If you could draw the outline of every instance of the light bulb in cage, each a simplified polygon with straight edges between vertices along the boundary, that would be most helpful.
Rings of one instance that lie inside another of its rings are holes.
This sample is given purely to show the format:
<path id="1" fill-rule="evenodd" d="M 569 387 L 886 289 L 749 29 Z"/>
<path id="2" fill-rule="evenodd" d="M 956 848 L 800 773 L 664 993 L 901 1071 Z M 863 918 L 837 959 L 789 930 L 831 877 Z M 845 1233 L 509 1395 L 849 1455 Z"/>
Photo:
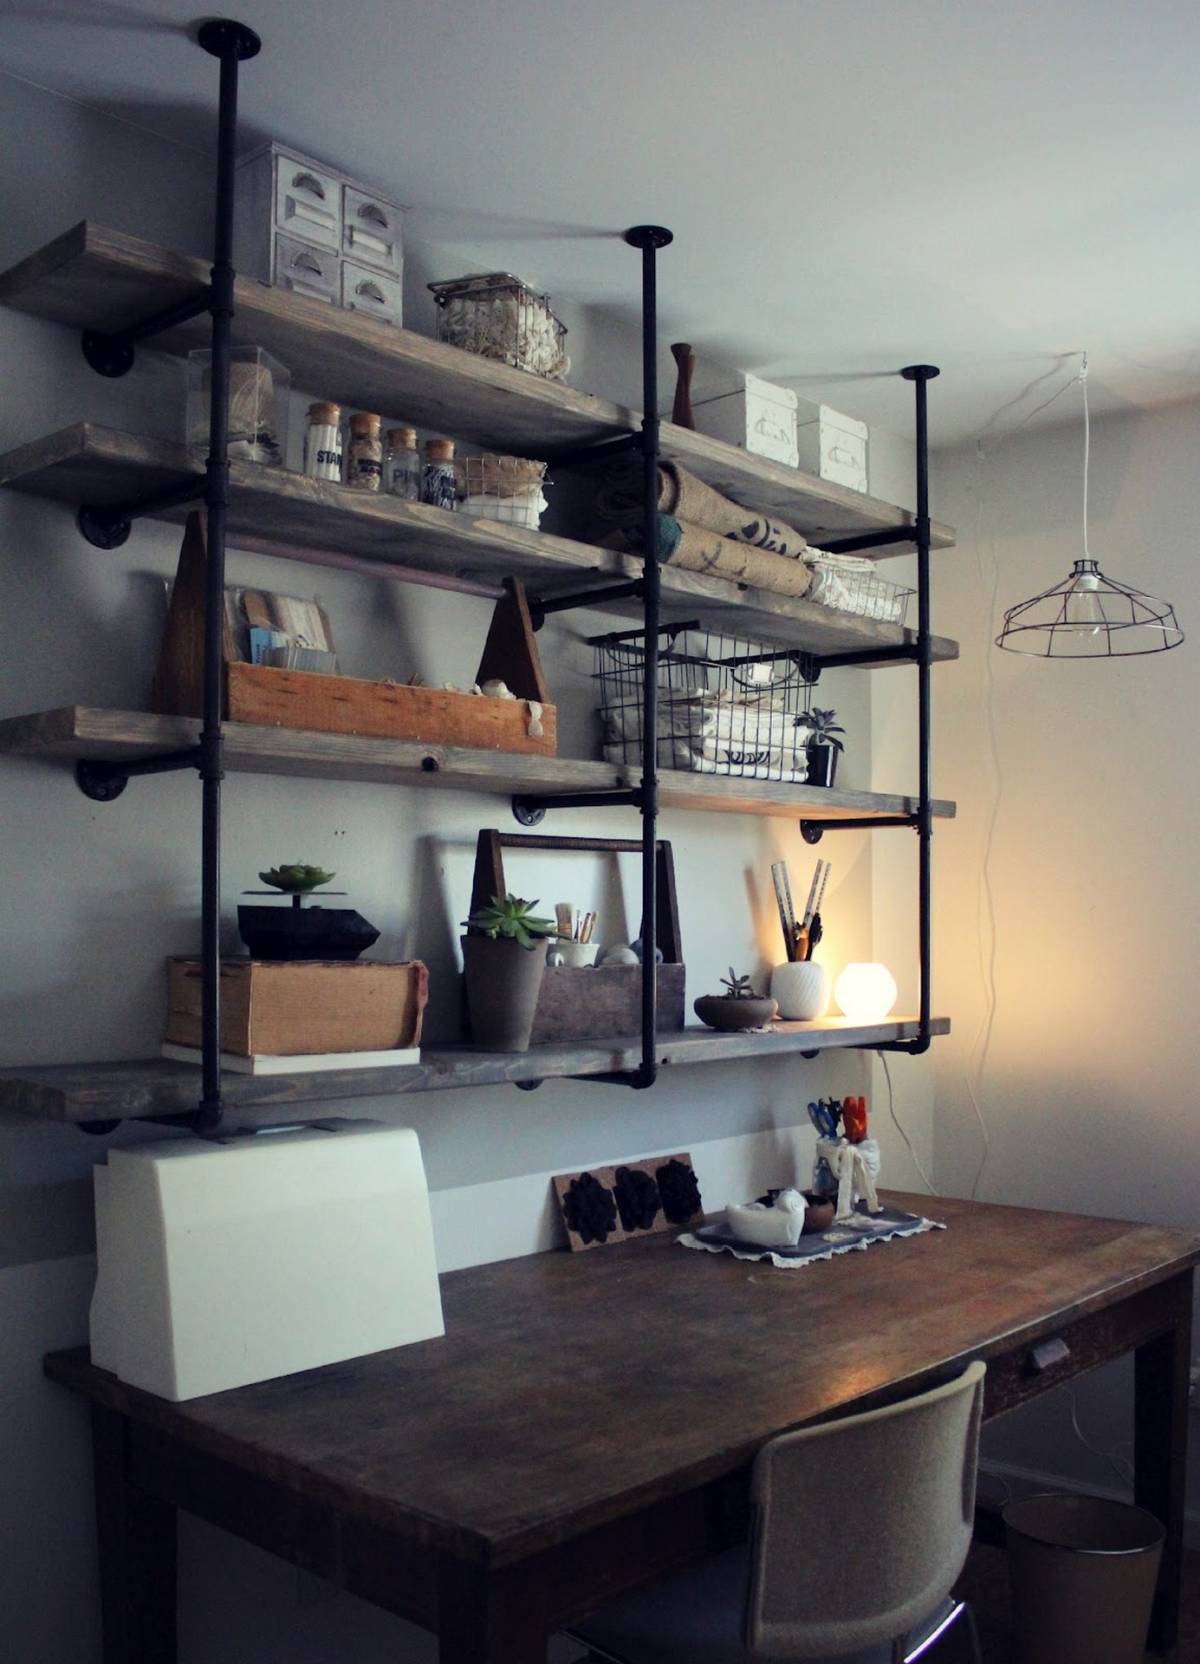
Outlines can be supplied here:
<path id="1" fill-rule="evenodd" d="M 1164 651 L 1182 644 L 1184 637 L 1171 604 L 1105 575 L 1088 549 L 1088 499 L 1090 456 L 1090 413 L 1088 397 L 1088 361 L 1084 353 L 1078 377 L 1082 392 L 1084 424 L 1082 541 L 1084 557 L 1076 560 L 1067 579 L 1007 610 L 995 645 L 1009 651 L 1048 658 L 1082 658 L 1132 656 Z"/>
<path id="2" fill-rule="evenodd" d="M 1076 577 L 1075 587 L 1066 599 L 1064 627 L 1089 636 L 1096 636 L 1105 623 L 1103 604 L 1099 594 L 1101 581 L 1098 570 L 1086 570 L 1088 563 L 1080 561 L 1075 563 L 1074 573 Z"/>
<path id="3" fill-rule="evenodd" d="M 1181 644 L 1185 636 L 1170 605 L 1105 575 L 1095 560 L 1080 559 L 1064 581 L 1005 612 L 1004 626 L 995 643 L 1004 649 L 1047 658 L 1131 656 L 1163 651 Z"/>

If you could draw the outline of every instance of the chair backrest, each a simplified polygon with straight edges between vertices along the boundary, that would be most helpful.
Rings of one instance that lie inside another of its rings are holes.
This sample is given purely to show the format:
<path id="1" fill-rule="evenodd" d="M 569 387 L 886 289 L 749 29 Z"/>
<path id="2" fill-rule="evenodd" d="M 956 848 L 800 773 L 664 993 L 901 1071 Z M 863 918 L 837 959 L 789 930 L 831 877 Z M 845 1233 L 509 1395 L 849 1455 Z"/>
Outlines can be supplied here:
<path id="1" fill-rule="evenodd" d="M 971 1540 L 985 1367 L 976 1361 L 952 1381 L 894 1405 L 775 1438 L 758 1454 L 752 1480 L 754 1523 L 745 1634 L 748 1649 L 764 1656 L 802 1658 L 838 1655 L 881 1644 L 908 1633 L 950 1592 L 963 1566 Z"/>

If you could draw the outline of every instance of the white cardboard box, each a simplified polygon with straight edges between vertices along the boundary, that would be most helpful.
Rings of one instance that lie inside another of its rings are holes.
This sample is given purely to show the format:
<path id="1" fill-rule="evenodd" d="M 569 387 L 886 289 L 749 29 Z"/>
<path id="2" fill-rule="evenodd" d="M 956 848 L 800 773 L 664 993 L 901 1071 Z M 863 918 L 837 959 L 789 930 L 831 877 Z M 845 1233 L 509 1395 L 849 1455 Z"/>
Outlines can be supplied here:
<path id="1" fill-rule="evenodd" d="M 842 484 L 865 493 L 868 489 L 868 425 L 824 405 L 811 404 L 806 401 L 800 405 L 798 415 L 798 466 L 806 472 L 829 481 Z"/>
<path id="2" fill-rule="evenodd" d="M 750 374 L 742 374 L 730 391 L 712 396 L 694 397 L 694 417 L 697 431 L 734 444 L 751 452 L 792 467 L 798 466 L 797 429 L 798 398 L 794 391 L 770 383 Z"/>
<path id="3" fill-rule="evenodd" d="M 107 1166 L 95 1169 L 98 1275 L 90 1322 L 93 1361 L 130 1384 L 176 1402 L 444 1334 L 427 1185 L 415 1131 L 362 1121 L 214 1140 L 183 1138 L 109 1153 Z"/>

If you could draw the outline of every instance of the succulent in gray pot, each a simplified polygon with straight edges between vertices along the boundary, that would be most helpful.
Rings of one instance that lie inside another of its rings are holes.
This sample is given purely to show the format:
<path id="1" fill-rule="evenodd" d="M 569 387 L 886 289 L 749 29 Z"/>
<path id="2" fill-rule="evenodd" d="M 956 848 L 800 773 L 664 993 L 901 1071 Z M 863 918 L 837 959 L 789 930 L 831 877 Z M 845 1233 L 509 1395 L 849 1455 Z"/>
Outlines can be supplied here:
<path id="1" fill-rule="evenodd" d="M 842 740 L 836 736 L 844 734 L 844 728 L 836 723 L 836 710 L 813 707 L 805 715 L 803 720 L 809 731 L 809 738 L 806 744 L 807 770 L 807 784 L 832 788 L 835 781 L 838 757 L 844 748 Z"/>
<path id="2" fill-rule="evenodd" d="M 527 1051 L 545 969 L 548 941 L 559 936 L 557 921 L 533 916 L 538 901 L 527 901 L 510 893 L 473 912 L 465 924 L 468 934 L 462 938 L 467 1003 L 472 1043 L 483 1049 L 504 1052 Z"/>
<path id="3" fill-rule="evenodd" d="M 725 995 L 709 995 L 698 998 L 694 1003 L 695 1014 L 709 1027 L 728 1032 L 738 1032 L 761 1027 L 774 1020 L 777 1014 L 777 1003 L 773 998 L 756 995 L 749 976 L 738 976 L 730 966 L 729 977 L 718 979 L 729 992 Z"/>

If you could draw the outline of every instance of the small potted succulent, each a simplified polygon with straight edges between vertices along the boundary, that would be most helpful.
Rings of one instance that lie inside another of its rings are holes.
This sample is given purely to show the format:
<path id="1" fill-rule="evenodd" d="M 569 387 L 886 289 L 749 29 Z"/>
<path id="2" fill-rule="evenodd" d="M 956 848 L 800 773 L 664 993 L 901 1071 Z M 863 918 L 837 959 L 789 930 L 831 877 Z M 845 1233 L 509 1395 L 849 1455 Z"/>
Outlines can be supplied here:
<path id="1" fill-rule="evenodd" d="M 809 738 L 806 744 L 807 766 L 807 784 L 817 786 L 834 787 L 838 756 L 844 749 L 842 740 L 836 736 L 844 735 L 845 729 L 836 722 L 836 710 L 812 707 L 806 714 L 803 720 L 809 731 Z"/>
<path id="2" fill-rule="evenodd" d="M 510 893 L 473 912 L 465 924 L 468 933 L 462 940 L 468 1013 L 473 1043 L 484 1049 L 505 1052 L 527 1051 L 544 973 L 548 943 L 559 935 L 557 921 L 533 916 L 538 901 L 527 901 Z"/>
<path id="3" fill-rule="evenodd" d="M 238 929 L 251 958 L 263 960 L 353 960 L 378 940 L 380 932 L 355 909 L 329 909 L 319 903 L 304 908 L 304 898 L 330 883 L 337 874 L 312 865 L 293 863 L 274 867 L 258 874 L 269 890 L 243 892 L 249 895 L 280 895 L 290 897 L 291 906 L 238 905 Z M 326 896 L 346 893 L 325 891 Z"/>
<path id="4" fill-rule="evenodd" d="M 702 996 L 694 1002 L 695 1013 L 706 1025 L 722 1031 L 735 1032 L 762 1027 L 773 1020 L 777 1013 L 777 1002 L 772 998 L 755 994 L 749 975 L 738 976 L 730 966 L 729 977 L 720 979 L 728 994 Z"/>

